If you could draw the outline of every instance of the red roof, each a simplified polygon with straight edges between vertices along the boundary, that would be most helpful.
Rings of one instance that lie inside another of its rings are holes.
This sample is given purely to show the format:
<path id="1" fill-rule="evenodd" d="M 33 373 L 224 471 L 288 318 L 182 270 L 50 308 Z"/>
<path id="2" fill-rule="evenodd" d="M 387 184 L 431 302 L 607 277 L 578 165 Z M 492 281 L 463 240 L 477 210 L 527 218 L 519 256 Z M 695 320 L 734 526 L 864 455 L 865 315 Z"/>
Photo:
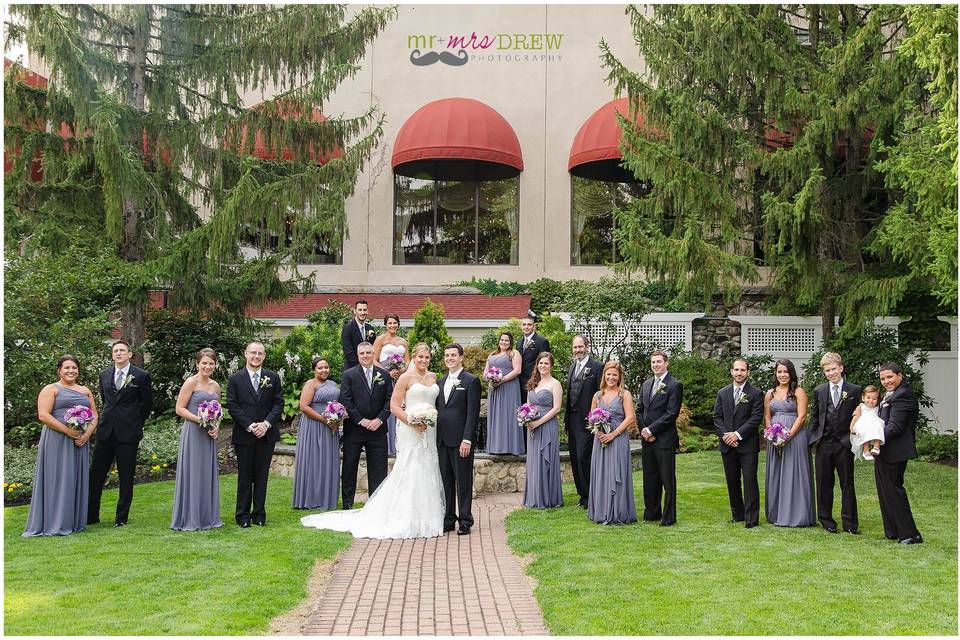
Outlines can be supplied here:
<path id="1" fill-rule="evenodd" d="M 352 306 L 357 299 L 367 299 L 369 310 L 369 318 L 381 320 L 386 313 L 396 313 L 403 320 L 412 320 L 427 298 L 443 306 L 446 320 L 467 320 L 504 319 L 523 316 L 529 311 L 531 295 L 499 296 L 492 297 L 479 294 L 374 294 L 352 293 L 348 294 L 310 294 L 292 297 L 283 302 L 269 303 L 261 307 L 248 309 L 247 315 L 255 318 L 290 319 L 301 319 L 313 312 L 326 306 L 330 299 Z"/>

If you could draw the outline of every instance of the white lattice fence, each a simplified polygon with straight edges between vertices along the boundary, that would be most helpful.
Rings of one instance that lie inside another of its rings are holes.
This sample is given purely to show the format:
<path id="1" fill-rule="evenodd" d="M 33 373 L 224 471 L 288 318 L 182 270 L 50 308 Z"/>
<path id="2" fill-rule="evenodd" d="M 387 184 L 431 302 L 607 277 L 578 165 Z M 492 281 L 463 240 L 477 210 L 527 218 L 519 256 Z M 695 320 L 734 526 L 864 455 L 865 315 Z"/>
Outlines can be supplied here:
<path id="1" fill-rule="evenodd" d="M 639 319 L 632 317 L 624 318 L 618 315 L 611 316 L 611 322 L 593 321 L 586 323 L 576 323 L 570 314 L 558 314 L 563 318 L 569 329 L 588 335 L 591 342 L 591 351 L 599 356 L 603 356 L 609 353 L 620 344 L 641 341 L 654 343 L 668 350 L 679 348 L 688 351 L 692 349 L 692 324 L 694 319 L 702 317 L 702 313 L 652 313 Z"/>

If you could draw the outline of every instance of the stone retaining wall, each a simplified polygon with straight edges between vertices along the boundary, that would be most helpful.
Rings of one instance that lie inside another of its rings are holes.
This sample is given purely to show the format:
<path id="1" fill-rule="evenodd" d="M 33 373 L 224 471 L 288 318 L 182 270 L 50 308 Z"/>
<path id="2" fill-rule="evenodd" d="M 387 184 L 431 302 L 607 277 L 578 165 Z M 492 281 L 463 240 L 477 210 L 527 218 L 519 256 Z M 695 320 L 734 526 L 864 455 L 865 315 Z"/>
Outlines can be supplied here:
<path id="1" fill-rule="evenodd" d="M 474 495 L 523 492 L 525 480 L 525 457 L 479 453 L 475 455 L 474 468 Z M 295 446 L 277 444 L 271 465 L 271 473 L 282 476 L 293 477 L 295 468 Z M 367 482 L 365 454 L 361 456 L 358 474 L 357 489 L 358 493 L 367 493 Z M 573 479 L 568 452 L 560 451 L 562 481 L 571 483 Z M 640 470 L 640 441 L 631 442 L 631 462 L 634 470 Z M 388 458 L 388 469 L 392 470 L 395 458 Z"/>

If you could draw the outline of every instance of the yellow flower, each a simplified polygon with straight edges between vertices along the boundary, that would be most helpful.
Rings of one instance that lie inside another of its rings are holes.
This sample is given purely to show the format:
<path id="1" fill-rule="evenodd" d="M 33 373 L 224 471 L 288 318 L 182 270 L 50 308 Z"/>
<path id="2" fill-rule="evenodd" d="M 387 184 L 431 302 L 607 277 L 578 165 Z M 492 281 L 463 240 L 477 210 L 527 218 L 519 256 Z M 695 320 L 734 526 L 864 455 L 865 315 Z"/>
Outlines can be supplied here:
<path id="1" fill-rule="evenodd" d="M 156 454 L 152 454 L 151 457 L 152 460 L 156 460 L 157 459 L 157 455 Z"/>
<path id="2" fill-rule="evenodd" d="M 8 488 L 8 493 L 12 493 L 13 491 L 13 490 L 11 487 L 9 490 Z"/>
<path id="3" fill-rule="evenodd" d="M 4 482 L 3 485 L 4 488 L 7 488 L 9 486 L 8 483 Z"/>
<path id="4" fill-rule="evenodd" d="M 159 471 L 161 467 L 159 465 L 155 465 L 151 467 L 151 470 L 155 471 Z"/>

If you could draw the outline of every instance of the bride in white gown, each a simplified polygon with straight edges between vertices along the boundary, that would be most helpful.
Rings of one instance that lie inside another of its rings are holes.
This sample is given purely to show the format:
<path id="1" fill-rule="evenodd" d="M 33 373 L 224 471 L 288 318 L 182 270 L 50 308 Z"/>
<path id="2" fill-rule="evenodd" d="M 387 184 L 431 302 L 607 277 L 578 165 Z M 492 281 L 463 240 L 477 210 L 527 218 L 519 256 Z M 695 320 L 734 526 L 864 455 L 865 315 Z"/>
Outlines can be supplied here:
<path id="1" fill-rule="evenodd" d="M 426 407 L 434 408 L 439 391 L 435 374 L 426 371 L 430 361 L 429 347 L 419 343 L 412 351 L 414 365 L 399 377 L 391 398 L 391 412 L 397 417 L 397 455 L 392 471 L 360 510 L 326 512 L 301 518 L 301 524 L 309 527 L 349 532 L 359 538 L 402 538 L 435 537 L 443 535 L 444 499 L 438 459 L 436 426 L 409 425 L 408 413 Z"/>

